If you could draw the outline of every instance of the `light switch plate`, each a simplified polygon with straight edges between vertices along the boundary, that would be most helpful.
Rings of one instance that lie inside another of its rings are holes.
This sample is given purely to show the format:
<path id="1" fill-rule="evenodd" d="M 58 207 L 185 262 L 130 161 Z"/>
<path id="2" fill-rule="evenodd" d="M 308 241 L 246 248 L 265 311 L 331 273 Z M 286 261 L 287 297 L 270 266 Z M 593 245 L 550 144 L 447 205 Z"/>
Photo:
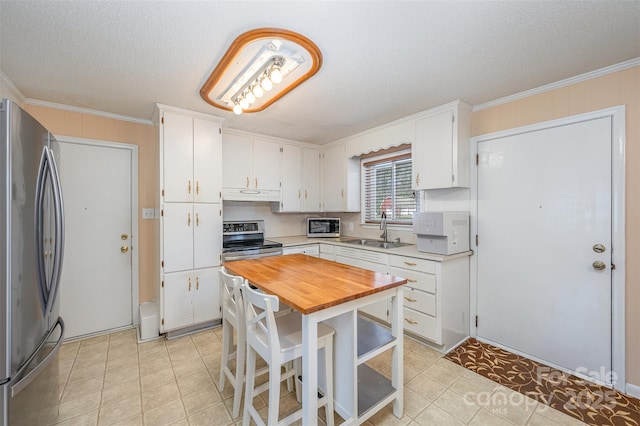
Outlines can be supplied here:
<path id="1" fill-rule="evenodd" d="M 155 209 L 151 208 L 143 208 L 142 211 L 142 219 L 155 219 Z"/>

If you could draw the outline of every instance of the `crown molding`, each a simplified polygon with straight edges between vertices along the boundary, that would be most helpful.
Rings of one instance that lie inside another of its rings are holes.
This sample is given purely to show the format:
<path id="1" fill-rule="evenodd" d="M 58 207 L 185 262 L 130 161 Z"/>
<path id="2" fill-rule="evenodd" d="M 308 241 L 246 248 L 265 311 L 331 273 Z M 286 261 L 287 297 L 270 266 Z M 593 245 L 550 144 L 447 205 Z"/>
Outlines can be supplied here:
<path id="1" fill-rule="evenodd" d="M 496 106 L 556 89 L 564 87 L 616 72 L 617 72 L 640 65 L 640 57 L 626 61 L 572 77 L 532 89 L 521 92 L 481 104 L 473 106 L 472 112 L 478 111 Z"/>
<path id="2" fill-rule="evenodd" d="M 0 83 L 10 92 L 2 95 L 5 97 L 11 98 L 11 99 L 20 105 L 25 104 L 26 98 L 21 92 L 7 76 L 0 70 Z"/>
<path id="3" fill-rule="evenodd" d="M 56 103 L 34 99 L 27 98 L 24 103 L 30 105 L 38 106 L 73 112 L 92 115 L 139 124 L 149 125 L 153 125 L 152 120 L 144 119 L 133 117 L 112 113 L 102 111 L 79 107 Z"/>

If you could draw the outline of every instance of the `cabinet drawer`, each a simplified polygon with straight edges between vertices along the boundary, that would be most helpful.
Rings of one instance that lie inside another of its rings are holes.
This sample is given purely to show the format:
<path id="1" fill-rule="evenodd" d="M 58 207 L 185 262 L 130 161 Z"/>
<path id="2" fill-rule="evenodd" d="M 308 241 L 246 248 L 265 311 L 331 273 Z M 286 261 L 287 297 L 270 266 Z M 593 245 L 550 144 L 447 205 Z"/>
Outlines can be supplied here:
<path id="1" fill-rule="evenodd" d="M 391 275 L 403 277 L 407 279 L 407 287 L 410 287 L 430 293 L 436 293 L 436 275 L 419 272 L 410 270 L 391 267 L 390 272 Z"/>
<path id="2" fill-rule="evenodd" d="M 346 257 L 357 258 L 359 250 L 352 248 L 340 246 L 336 246 L 335 249 L 335 254 L 338 256 L 342 256 Z"/>
<path id="3" fill-rule="evenodd" d="M 283 255 L 292 254 L 305 254 L 313 256 L 319 256 L 319 249 L 318 245 L 313 245 L 297 246 L 283 248 Z"/>
<path id="4" fill-rule="evenodd" d="M 386 265 L 388 262 L 388 256 L 387 254 L 374 251 L 364 250 L 359 250 L 358 259 L 360 259 L 369 262 L 377 263 Z"/>
<path id="5" fill-rule="evenodd" d="M 405 308 L 410 308 L 416 311 L 434 316 L 436 315 L 436 300 L 435 295 L 411 288 L 411 287 L 404 288 L 404 298 L 403 303 Z"/>
<path id="6" fill-rule="evenodd" d="M 440 334 L 438 330 L 436 318 L 413 310 L 405 307 L 403 310 L 404 314 L 404 329 L 440 344 Z"/>
<path id="7" fill-rule="evenodd" d="M 389 262 L 390 266 L 430 273 L 435 273 L 436 267 L 436 262 L 424 259 L 412 258 L 402 256 L 390 255 L 389 258 Z"/>
<path id="8" fill-rule="evenodd" d="M 335 253 L 335 245 L 325 244 L 320 243 L 319 246 L 320 253 L 331 253 L 331 254 Z"/>

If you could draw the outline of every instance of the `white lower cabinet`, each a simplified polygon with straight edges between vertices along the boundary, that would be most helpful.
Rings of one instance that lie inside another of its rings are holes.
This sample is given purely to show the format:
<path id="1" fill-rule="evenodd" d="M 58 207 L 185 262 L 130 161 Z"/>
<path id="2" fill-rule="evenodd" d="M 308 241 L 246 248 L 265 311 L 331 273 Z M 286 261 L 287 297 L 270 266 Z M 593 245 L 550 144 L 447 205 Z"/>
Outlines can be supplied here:
<path id="1" fill-rule="evenodd" d="M 320 252 L 318 244 L 310 244 L 308 245 L 299 246 L 285 247 L 283 249 L 283 255 L 292 254 L 306 254 L 311 256 L 320 257 Z"/>
<path id="2" fill-rule="evenodd" d="M 319 245 L 319 257 L 328 260 L 335 261 L 335 247 L 334 245 L 321 243 Z"/>
<path id="3" fill-rule="evenodd" d="M 218 274 L 218 268 L 209 268 L 207 269 L 195 270 L 165 274 L 161 285 L 164 293 L 163 302 L 163 316 L 161 326 L 164 331 L 170 331 L 190 326 L 194 324 L 215 320 L 221 318 L 220 309 Z"/>

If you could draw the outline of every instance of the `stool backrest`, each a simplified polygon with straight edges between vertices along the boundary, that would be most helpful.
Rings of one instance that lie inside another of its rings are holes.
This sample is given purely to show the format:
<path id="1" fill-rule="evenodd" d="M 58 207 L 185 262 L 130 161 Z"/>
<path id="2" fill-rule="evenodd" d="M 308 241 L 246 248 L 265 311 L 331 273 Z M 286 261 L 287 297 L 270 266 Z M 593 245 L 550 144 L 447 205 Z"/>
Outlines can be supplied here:
<path id="1" fill-rule="evenodd" d="M 244 305 L 240 288 L 243 282 L 243 278 L 242 277 L 229 274 L 225 268 L 221 267 L 219 271 L 220 282 L 222 283 L 221 290 L 221 302 L 223 317 L 233 325 L 237 330 L 241 325 L 244 329 L 245 318 Z"/>
<path id="2" fill-rule="evenodd" d="M 245 280 L 241 287 L 242 295 L 245 307 L 246 327 L 246 335 L 247 343 L 253 347 L 265 360 L 270 359 L 274 359 L 275 355 L 280 353 L 280 344 L 274 312 L 279 311 L 279 300 L 277 296 L 265 294 L 259 290 L 252 289 Z"/>

